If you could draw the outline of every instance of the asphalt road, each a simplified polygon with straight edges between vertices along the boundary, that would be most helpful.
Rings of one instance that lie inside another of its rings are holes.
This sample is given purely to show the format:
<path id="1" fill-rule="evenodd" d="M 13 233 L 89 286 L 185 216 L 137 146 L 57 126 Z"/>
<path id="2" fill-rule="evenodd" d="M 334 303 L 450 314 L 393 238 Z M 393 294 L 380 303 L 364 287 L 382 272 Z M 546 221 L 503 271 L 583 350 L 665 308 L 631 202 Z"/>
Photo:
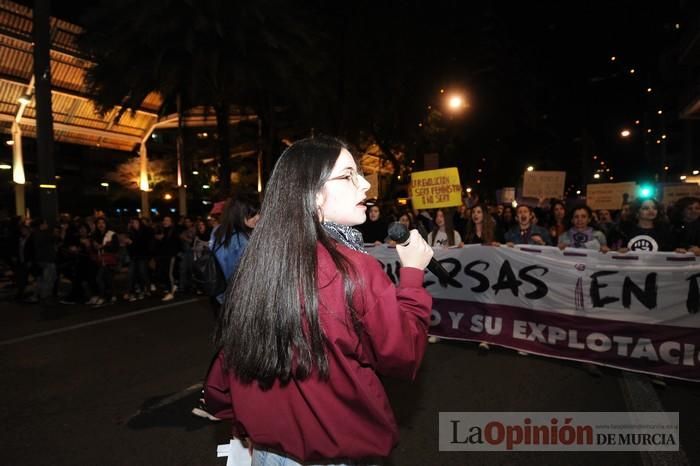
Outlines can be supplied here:
<path id="1" fill-rule="evenodd" d="M 226 423 L 211 423 L 189 414 L 199 395 L 198 388 L 212 355 L 211 334 L 213 323 L 206 300 L 189 299 L 163 305 L 158 301 L 118 304 L 94 310 L 83 306 L 68 306 L 66 315 L 54 320 L 41 320 L 38 306 L 0 302 L 0 465 L 224 465 L 226 460 L 215 458 L 216 444 L 227 442 L 229 429 Z M 387 464 L 394 465 L 627 465 L 700 464 L 700 451 L 695 434 L 700 426 L 699 385 L 672 381 L 666 389 L 653 389 L 646 378 L 603 368 L 603 378 L 590 377 L 577 363 L 531 356 L 525 358 L 508 349 L 493 348 L 485 355 L 478 354 L 475 343 L 444 341 L 429 347 L 417 381 L 384 380 L 401 429 L 401 440 Z M 677 453 L 586 453 L 500 452 L 438 452 L 438 416 L 440 411 L 655 411 L 659 409 L 680 412 L 681 451 Z"/>

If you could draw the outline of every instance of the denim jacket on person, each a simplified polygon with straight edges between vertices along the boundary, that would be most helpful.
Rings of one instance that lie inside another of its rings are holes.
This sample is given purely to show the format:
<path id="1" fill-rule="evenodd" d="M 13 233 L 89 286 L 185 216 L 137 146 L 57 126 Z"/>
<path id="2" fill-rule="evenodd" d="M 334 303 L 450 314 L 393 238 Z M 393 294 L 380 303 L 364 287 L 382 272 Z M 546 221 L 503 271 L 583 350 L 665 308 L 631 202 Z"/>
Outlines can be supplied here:
<path id="1" fill-rule="evenodd" d="M 228 245 L 216 243 L 215 232 L 218 226 L 212 232 L 209 244 L 210 250 L 215 251 L 215 255 L 222 269 L 222 271 L 227 281 L 231 280 L 234 275 L 240 261 L 249 241 L 249 237 L 244 232 L 234 232 L 230 239 Z M 216 298 L 219 303 L 223 303 L 223 293 Z"/>

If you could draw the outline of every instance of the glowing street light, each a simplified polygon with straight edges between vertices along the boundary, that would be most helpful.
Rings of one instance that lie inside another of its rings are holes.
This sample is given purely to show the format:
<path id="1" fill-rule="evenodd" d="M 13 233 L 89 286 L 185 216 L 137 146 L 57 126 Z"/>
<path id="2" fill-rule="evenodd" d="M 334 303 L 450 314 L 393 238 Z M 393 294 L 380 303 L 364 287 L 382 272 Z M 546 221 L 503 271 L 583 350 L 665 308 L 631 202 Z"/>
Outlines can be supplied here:
<path id="1" fill-rule="evenodd" d="M 450 111 L 456 112 L 468 107 L 468 104 L 466 100 L 463 95 L 457 94 L 451 94 L 447 99 L 447 106 Z"/>
<path id="2" fill-rule="evenodd" d="M 534 166 L 528 166 L 527 169 L 528 172 L 530 172 L 534 171 Z"/>
<path id="3" fill-rule="evenodd" d="M 630 130 L 626 129 L 625 129 L 620 132 L 621 137 L 625 138 L 629 137 L 631 133 Z"/>
<path id="4" fill-rule="evenodd" d="M 599 173 L 595 173 L 593 176 L 594 179 L 598 179 L 600 178 L 600 174 Z"/>

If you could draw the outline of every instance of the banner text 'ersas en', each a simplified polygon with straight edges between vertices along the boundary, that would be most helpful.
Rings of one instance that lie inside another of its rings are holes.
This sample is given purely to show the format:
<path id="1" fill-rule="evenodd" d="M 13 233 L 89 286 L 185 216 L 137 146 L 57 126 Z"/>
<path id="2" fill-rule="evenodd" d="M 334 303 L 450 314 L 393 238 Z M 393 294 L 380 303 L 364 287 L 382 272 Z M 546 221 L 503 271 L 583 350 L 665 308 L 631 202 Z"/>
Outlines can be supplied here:
<path id="1" fill-rule="evenodd" d="M 449 168 L 416 172 L 412 173 L 411 192 L 413 207 L 417 209 L 425 209 L 458 206 L 462 204 L 461 187 L 458 170 L 456 167 Z"/>

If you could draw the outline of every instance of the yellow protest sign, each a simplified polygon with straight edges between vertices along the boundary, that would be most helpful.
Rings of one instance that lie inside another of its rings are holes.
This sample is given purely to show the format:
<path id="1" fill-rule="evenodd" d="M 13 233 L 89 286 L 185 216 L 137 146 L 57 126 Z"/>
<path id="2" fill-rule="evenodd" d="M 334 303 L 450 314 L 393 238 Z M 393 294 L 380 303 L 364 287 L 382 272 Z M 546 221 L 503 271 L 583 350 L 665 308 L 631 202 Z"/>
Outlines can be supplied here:
<path id="1" fill-rule="evenodd" d="M 413 207 L 417 209 L 424 209 L 457 206 L 462 204 L 461 190 L 462 190 L 457 167 L 415 172 L 412 173 L 411 190 L 411 195 Z"/>

